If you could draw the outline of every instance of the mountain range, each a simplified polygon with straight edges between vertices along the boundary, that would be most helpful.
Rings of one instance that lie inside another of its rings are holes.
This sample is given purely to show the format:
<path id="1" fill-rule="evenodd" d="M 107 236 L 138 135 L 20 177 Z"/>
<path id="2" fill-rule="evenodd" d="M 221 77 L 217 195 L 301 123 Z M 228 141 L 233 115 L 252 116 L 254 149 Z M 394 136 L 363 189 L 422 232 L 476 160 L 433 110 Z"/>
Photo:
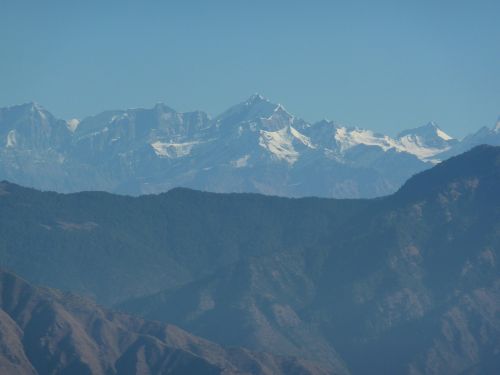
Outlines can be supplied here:
<path id="1" fill-rule="evenodd" d="M 500 145 L 500 123 L 492 129 L 484 128 L 462 140 L 454 139 L 432 122 L 424 126 L 404 131 L 394 137 L 325 120 L 311 123 L 294 116 L 283 107 L 257 94 L 213 118 L 201 111 L 181 113 L 163 104 L 157 104 L 151 109 L 110 110 L 79 120 L 60 120 L 35 102 L 0 109 L 0 178 L 37 189 L 65 192 L 97 190 L 129 195 L 165 192 L 178 186 L 213 192 L 251 192 L 292 197 L 312 196 L 344 198 L 375 197 L 393 193 L 411 176 L 449 157 L 466 151 L 479 144 Z"/>
<path id="2" fill-rule="evenodd" d="M 0 265 L 35 283 L 88 296 L 107 307 L 143 317 L 146 321 L 167 322 L 224 347 L 241 347 L 251 351 L 320 364 L 317 370 L 335 374 L 495 374 L 500 366 L 500 276 L 498 265 L 500 246 L 500 147 L 480 146 L 413 176 L 394 195 L 373 199 L 280 198 L 253 194 L 218 194 L 178 188 L 163 194 L 131 197 L 95 192 L 64 194 L 39 191 L 4 182 L 0 186 Z"/>
<path id="3" fill-rule="evenodd" d="M 34 286 L 13 274 L 2 270 L 0 276 L 0 373 L 4 375 L 47 375 L 51 374 L 66 375 L 125 375 L 129 374 L 154 375 L 166 374 L 179 375 L 193 374 L 206 375 L 233 375 L 318 374 L 327 375 L 327 372 L 310 363 L 290 358 L 282 358 L 237 348 L 225 349 L 213 343 L 190 334 L 172 325 L 149 321 L 104 309 L 87 299 L 56 290 Z"/>

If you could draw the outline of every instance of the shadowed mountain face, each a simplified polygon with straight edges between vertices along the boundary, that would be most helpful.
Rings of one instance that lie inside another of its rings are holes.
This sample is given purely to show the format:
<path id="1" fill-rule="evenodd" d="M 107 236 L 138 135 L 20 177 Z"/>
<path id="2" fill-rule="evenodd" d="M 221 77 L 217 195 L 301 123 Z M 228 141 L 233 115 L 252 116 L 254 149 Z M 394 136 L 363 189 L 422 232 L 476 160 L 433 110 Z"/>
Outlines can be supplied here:
<path id="1" fill-rule="evenodd" d="M 177 327 L 156 322 L 148 322 L 141 319 L 105 310 L 86 299 L 55 290 L 34 287 L 11 273 L 0 271 L 0 373 L 4 375 L 31 375 L 66 374 L 70 375 L 151 374 L 204 374 L 208 375 L 223 374 L 327 374 L 334 370 L 323 369 L 304 361 L 274 357 L 270 355 L 252 353 L 243 349 L 226 350 L 215 344 L 191 335 Z"/>
<path id="2" fill-rule="evenodd" d="M 386 195 L 394 192 L 413 174 L 431 167 L 438 161 L 465 151 L 478 144 L 500 145 L 500 128 L 483 129 L 461 141 L 452 138 L 433 123 L 405 131 L 393 137 L 364 129 L 343 126 L 327 120 L 311 123 L 296 117 L 285 110 L 283 106 L 271 102 L 259 95 L 255 95 L 212 119 L 201 111 L 181 113 L 163 104 L 158 104 L 149 109 L 135 109 L 107 111 L 81 120 L 64 121 L 56 118 L 36 103 L 32 103 L 0 109 L 0 178 L 26 186 L 61 192 L 96 190 L 131 195 L 164 192 L 176 187 L 184 187 L 213 192 L 244 192 L 293 197 L 313 196 L 343 198 L 367 198 Z"/>
<path id="3" fill-rule="evenodd" d="M 223 344 L 304 357 L 320 361 L 335 369 L 346 368 L 352 374 L 386 373 L 391 374 L 489 374 L 500 365 L 500 282 L 498 268 L 500 241 L 500 147 L 481 146 L 413 177 L 393 196 L 372 200 L 287 199 L 247 194 L 212 194 L 179 189 L 161 195 L 130 198 L 101 193 L 60 194 L 40 192 L 5 183 L 0 188 L 0 252 L 3 265 L 34 281 L 91 295 L 106 304 L 119 304 L 120 308 L 150 318 L 172 322 L 198 335 Z"/>

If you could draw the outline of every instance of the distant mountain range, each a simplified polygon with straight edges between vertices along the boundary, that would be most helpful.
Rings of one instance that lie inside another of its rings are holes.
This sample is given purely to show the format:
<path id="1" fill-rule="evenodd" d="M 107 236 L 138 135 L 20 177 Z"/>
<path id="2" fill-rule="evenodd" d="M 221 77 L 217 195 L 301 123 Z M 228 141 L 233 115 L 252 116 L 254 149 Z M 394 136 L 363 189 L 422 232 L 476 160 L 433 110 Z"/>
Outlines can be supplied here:
<path id="1" fill-rule="evenodd" d="M 32 103 L 0 109 L 0 178 L 39 189 L 66 192 L 98 190 L 131 195 L 165 192 L 175 187 L 185 187 L 214 192 L 252 192 L 293 197 L 310 196 L 348 198 L 381 196 L 393 193 L 413 174 L 429 168 L 438 162 L 480 144 L 500 145 L 500 123 L 492 129 L 484 128 L 462 140 L 454 139 L 433 123 L 417 128 L 404 131 L 394 138 L 363 129 L 347 127 L 325 120 L 315 123 L 310 123 L 292 115 L 281 105 L 272 103 L 260 95 L 254 95 L 243 103 L 236 105 L 214 118 L 201 111 L 180 113 L 160 103 L 149 109 L 135 109 L 108 111 L 84 119 L 67 121 L 59 119 L 36 103 Z"/>
<path id="2" fill-rule="evenodd" d="M 152 320 L 173 323 L 195 335 L 227 347 L 243 347 L 249 350 L 299 358 L 321 364 L 328 373 L 355 374 L 495 374 L 500 366 L 500 194 L 500 147 L 480 146 L 412 177 L 396 194 L 377 199 L 345 200 L 313 198 L 292 199 L 250 194 L 213 194 L 180 188 L 158 195 L 127 197 L 105 193 L 62 194 L 37 191 L 6 182 L 0 184 L 0 260 L 2 266 L 33 282 L 95 297 L 101 304 Z M 84 331 L 98 328 L 84 324 Z"/>

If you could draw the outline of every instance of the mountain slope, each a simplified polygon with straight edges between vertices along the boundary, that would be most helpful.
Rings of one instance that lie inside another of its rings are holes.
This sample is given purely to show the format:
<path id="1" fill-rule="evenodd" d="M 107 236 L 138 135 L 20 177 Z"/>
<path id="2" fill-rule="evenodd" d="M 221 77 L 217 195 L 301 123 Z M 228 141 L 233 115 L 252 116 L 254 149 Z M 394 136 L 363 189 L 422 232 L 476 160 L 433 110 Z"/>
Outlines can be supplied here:
<path id="1" fill-rule="evenodd" d="M 354 374 L 385 373 L 423 373 L 427 374 L 490 373 L 500 362 L 498 351 L 500 347 L 500 321 L 497 313 L 500 309 L 500 275 L 497 262 L 499 245 L 500 201 L 496 192 L 500 179 L 500 148 L 481 147 L 414 177 L 394 196 L 372 202 L 373 206 L 365 205 L 361 215 L 337 224 L 341 226 L 325 236 L 325 243 L 297 252 L 287 250 L 280 254 L 246 261 L 217 273 L 212 277 L 185 286 L 122 304 L 122 308 L 151 318 L 171 320 L 192 331 L 223 343 L 234 343 L 236 331 L 240 335 L 235 339 L 249 347 L 284 348 L 292 353 L 301 352 L 317 359 L 327 360 L 333 351 L 341 357 Z M 211 330 L 215 321 L 224 321 L 229 328 L 226 334 Z M 245 320 L 251 322 L 253 328 L 248 332 L 244 331 Z"/>
<path id="2" fill-rule="evenodd" d="M 3 374 L 69 374 L 73 375 L 92 374 L 228 374 L 327 374 L 327 369 L 323 370 L 313 364 L 298 360 L 274 357 L 264 354 L 255 354 L 242 349 L 225 350 L 217 345 L 189 334 L 174 326 L 152 322 L 106 310 L 83 298 L 49 289 L 35 287 L 7 271 L 0 271 L 0 369 Z"/>
<path id="3" fill-rule="evenodd" d="M 39 192 L 3 182 L 0 191 L 0 259 L 3 265 L 34 281 L 95 296 L 100 301 L 154 319 L 172 322 L 196 334 L 225 345 L 241 345 L 251 349 L 306 357 L 335 367 L 345 363 L 350 373 L 485 373 L 497 364 L 500 345 L 498 252 L 500 248 L 500 199 L 497 192 L 500 181 L 500 147 L 481 146 L 413 177 L 393 196 L 371 200 L 289 199 L 248 194 L 216 194 L 177 189 L 165 194 L 135 198 L 99 193 L 60 194 Z M 216 329 L 223 322 L 224 330 Z"/>

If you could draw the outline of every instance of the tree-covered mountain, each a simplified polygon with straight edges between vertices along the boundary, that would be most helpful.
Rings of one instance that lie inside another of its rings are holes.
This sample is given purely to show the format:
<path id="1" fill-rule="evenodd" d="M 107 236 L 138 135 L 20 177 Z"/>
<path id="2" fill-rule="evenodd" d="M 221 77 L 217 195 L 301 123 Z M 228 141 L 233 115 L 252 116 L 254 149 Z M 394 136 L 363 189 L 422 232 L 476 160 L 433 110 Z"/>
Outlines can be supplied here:
<path id="1" fill-rule="evenodd" d="M 26 186 L 61 192 L 95 190 L 132 195 L 164 192 L 176 187 L 184 187 L 213 192 L 247 192 L 294 197 L 313 196 L 343 198 L 374 197 L 393 193 L 413 174 L 432 167 L 436 162 L 465 151 L 478 144 L 500 144 L 498 127 L 491 129 L 483 128 L 476 134 L 459 141 L 448 135 L 434 123 L 404 131 L 394 137 L 355 127 L 349 127 L 327 120 L 311 123 L 292 115 L 281 105 L 273 103 L 258 94 L 213 118 L 201 111 L 181 113 L 163 104 L 158 104 L 150 109 L 111 110 L 79 120 L 59 120 L 35 102 L 0 109 L 0 178 Z"/>
<path id="2" fill-rule="evenodd" d="M 134 198 L 101 193 L 58 194 L 41 192 L 4 182 L 0 189 L 0 259 L 2 265 L 35 282 L 93 296 L 99 301 L 148 318 L 174 323 L 194 334 L 225 345 L 307 358 L 353 374 L 391 373 L 424 374 L 490 374 L 500 366 L 500 281 L 498 267 L 500 244 L 500 147 L 481 146 L 412 177 L 397 193 L 387 197 L 369 200 L 342 200 L 313 198 L 291 199 L 248 194 L 218 194 L 179 189 L 162 194 Z"/>
<path id="3" fill-rule="evenodd" d="M 130 374 L 153 375 L 171 374 L 228 375 L 322 374 L 326 375 L 333 370 L 292 358 L 282 358 L 262 353 L 255 353 L 239 348 L 225 349 L 216 344 L 194 336 L 172 325 L 149 321 L 104 309 L 81 297 L 51 289 L 36 287 L 11 273 L 0 270 L 0 373 L 4 375 L 47 375 L 51 374 L 66 375 L 123 375 Z"/>

